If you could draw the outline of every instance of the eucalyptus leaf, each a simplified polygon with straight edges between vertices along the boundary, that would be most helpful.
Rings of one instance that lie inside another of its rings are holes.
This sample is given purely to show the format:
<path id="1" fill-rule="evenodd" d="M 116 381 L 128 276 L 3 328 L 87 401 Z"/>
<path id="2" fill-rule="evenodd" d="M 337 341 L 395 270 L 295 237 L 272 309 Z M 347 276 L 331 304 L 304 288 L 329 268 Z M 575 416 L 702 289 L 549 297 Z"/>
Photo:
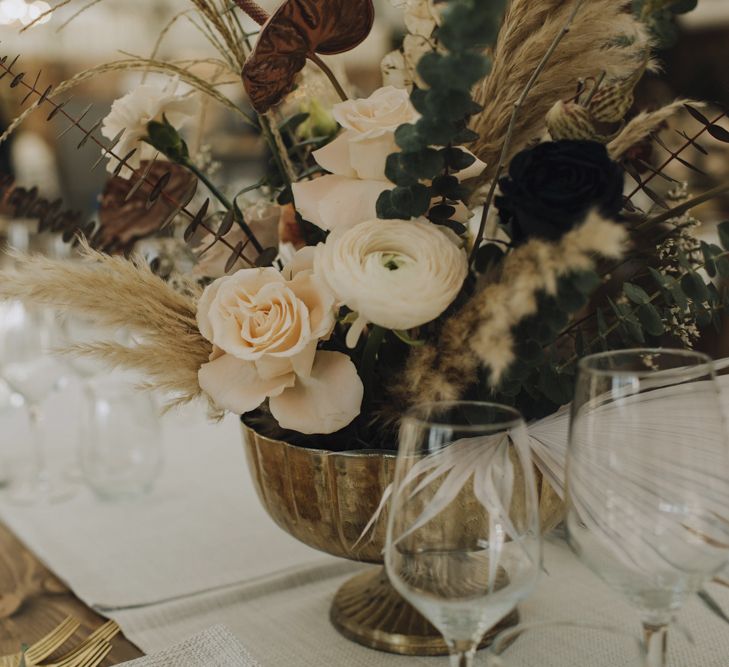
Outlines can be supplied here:
<path id="1" fill-rule="evenodd" d="M 650 301 L 650 297 L 641 287 L 631 283 L 626 282 L 623 286 L 623 290 L 626 297 L 636 304 L 641 305 L 648 304 Z"/>
<path id="2" fill-rule="evenodd" d="M 645 331 L 652 336 L 659 337 L 665 332 L 665 327 L 660 314 L 656 308 L 650 303 L 642 304 L 638 309 L 638 317 Z"/>

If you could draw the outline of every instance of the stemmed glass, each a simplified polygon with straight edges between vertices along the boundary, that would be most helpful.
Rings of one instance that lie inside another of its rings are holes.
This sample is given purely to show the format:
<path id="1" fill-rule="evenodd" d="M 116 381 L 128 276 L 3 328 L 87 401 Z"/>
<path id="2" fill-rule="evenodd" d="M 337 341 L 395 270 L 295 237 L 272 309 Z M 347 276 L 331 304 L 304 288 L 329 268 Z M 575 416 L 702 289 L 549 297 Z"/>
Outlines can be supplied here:
<path id="1" fill-rule="evenodd" d="M 541 547 L 537 495 L 526 427 L 517 410 L 496 404 L 471 402 L 448 402 L 419 406 L 408 413 L 402 421 L 398 455 L 390 503 L 385 558 L 388 576 L 394 587 L 442 633 L 451 653 L 451 664 L 457 667 L 469 667 L 482 636 L 533 591 L 541 566 Z"/>
<path id="2" fill-rule="evenodd" d="M 711 359 L 697 352 L 662 349 L 639 349 L 598 354 L 580 360 L 572 412 L 567 468 L 568 511 L 567 526 L 569 542 L 579 557 L 611 586 L 625 595 L 642 613 L 648 667 L 666 667 L 667 628 L 686 599 L 700 590 L 704 583 L 722 569 L 729 559 L 729 450 L 718 388 Z"/>
<path id="3" fill-rule="evenodd" d="M 33 310 L 18 302 L 3 303 L 0 315 L 0 375 L 14 393 L 22 397 L 26 405 L 31 430 L 32 460 L 32 470 L 28 477 L 15 483 L 9 493 L 9 501 L 21 504 L 39 504 L 56 502 L 67 499 L 75 492 L 75 488 L 62 478 L 52 474 L 48 467 L 45 446 L 45 436 L 42 426 L 42 403 L 60 385 L 66 374 L 66 369 L 48 353 L 52 344 L 54 326 L 52 313 L 45 310 Z"/>

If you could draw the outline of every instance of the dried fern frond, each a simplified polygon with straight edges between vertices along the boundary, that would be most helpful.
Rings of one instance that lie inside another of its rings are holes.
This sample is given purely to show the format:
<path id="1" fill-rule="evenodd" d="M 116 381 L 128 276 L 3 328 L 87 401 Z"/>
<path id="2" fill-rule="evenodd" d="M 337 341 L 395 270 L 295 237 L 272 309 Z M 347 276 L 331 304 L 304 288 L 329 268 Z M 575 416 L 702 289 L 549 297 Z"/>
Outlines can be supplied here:
<path id="1" fill-rule="evenodd" d="M 651 44 L 647 29 L 630 13 L 625 11 L 625 3 L 614 0 L 588 0 L 580 9 L 563 39 L 534 86 L 517 120 L 508 162 L 515 153 L 544 133 L 546 114 L 557 101 L 574 97 L 578 81 L 599 77 L 604 71 L 607 81 L 628 79 L 645 64 L 650 54 Z M 471 149 L 490 166 L 483 175 L 484 181 L 493 177 L 515 103 L 550 45 L 563 28 L 574 4 L 563 0 L 511 0 L 494 50 L 492 71 L 476 91 L 476 99 L 485 109 L 474 119 L 473 128 L 480 136 Z"/>
<path id="2" fill-rule="evenodd" d="M 683 110 L 686 104 L 690 104 L 696 107 L 704 107 L 704 103 L 699 103 L 688 100 L 678 100 L 653 112 L 642 112 L 629 121 L 620 133 L 607 145 L 610 156 L 615 160 L 619 160 L 628 150 L 646 139 L 663 125 L 669 119 Z"/>
<path id="3" fill-rule="evenodd" d="M 195 298 L 177 292 L 152 272 L 143 260 L 106 255 L 93 250 L 85 242 L 81 244 L 82 261 L 59 261 L 40 256 L 16 256 L 16 268 L 0 273 L 0 298 L 20 300 L 67 310 L 90 318 L 101 327 L 112 329 L 127 329 L 137 341 L 128 347 L 106 342 L 78 347 L 77 352 L 87 354 L 112 365 L 142 371 L 149 379 L 149 387 L 179 393 L 176 403 L 189 401 L 202 394 L 196 378 L 200 366 L 208 361 L 212 346 L 202 337 L 197 326 Z"/>
<path id="4" fill-rule="evenodd" d="M 477 381 L 479 366 L 489 368 L 492 383 L 496 384 L 515 358 L 513 330 L 522 320 L 536 314 L 539 293 L 556 294 L 559 278 L 574 272 L 594 268 L 596 257 L 617 258 L 621 256 L 627 239 L 626 227 L 592 213 L 581 226 L 570 231 L 557 243 L 534 239 L 511 252 L 503 262 L 501 277 L 480 290 L 457 312 L 445 322 L 439 340 L 412 351 L 400 383 L 394 389 L 394 397 L 403 407 L 422 402 L 460 399 Z"/>

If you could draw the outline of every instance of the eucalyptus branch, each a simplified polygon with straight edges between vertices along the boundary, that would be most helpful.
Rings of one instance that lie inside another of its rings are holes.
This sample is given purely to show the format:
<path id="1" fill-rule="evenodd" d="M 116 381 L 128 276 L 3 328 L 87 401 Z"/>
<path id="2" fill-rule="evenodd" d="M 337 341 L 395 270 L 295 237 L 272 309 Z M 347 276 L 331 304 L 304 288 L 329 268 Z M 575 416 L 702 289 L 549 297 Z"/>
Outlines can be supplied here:
<path id="1" fill-rule="evenodd" d="M 188 157 L 181 161 L 181 164 L 191 171 L 208 189 L 215 198 L 228 210 L 234 209 L 234 214 L 236 221 L 249 239 L 258 253 L 262 253 L 264 249 L 251 229 L 240 214 L 237 208 L 217 187 L 207 176 L 204 172 L 199 169 Z"/>
<path id="2" fill-rule="evenodd" d="M 601 334 L 586 344 L 587 349 L 590 349 L 600 341 L 605 339 L 611 334 L 618 329 L 626 318 L 623 316 L 619 316 L 614 323 L 610 326 Z M 690 269 L 685 271 L 676 278 L 677 282 L 689 274 L 700 270 L 706 267 L 707 262 L 704 262 Z M 572 365 L 580 358 L 575 354 L 567 361 L 556 368 L 560 372 Z M 647 304 L 651 304 L 662 295 L 663 291 L 659 289 L 648 297 Z M 729 256 L 729 251 L 725 251 L 713 257 L 713 261 Z M 635 311 L 635 309 L 630 310 Z"/>
<path id="3" fill-rule="evenodd" d="M 639 231 L 645 230 L 679 216 L 683 215 L 699 205 L 729 192 L 729 181 L 686 201 L 681 204 L 647 220 L 635 228 Z"/>
<path id="4" fill-rule="evenodd" d="M 552 344 L 562 339 L 596 316 L 596 311 L 592 311 L 578 320 L 574 321 L 557 335 Z M 626 264 L 636 259 L 636 256 L 628 256 L 612 266 L 600 274 L 601 278 L 605 278 Z M 682 229 L 691 226 L 688 224 L 680 224 L 654 239 L 656 245 L 664 241 L 672 236 Z M 636 275 L 635 273 L 630 278 L 635 279 Z M 543 347 L 548 347 L 548 344 Z"/>
<path id="5" fill-rule="evenodd" d="M 655 177 L 659 175 L 663 176 L 662 172 L 667 167 L 679 156 L 692 145 L 707 131 L 710 126 L 705 126 L 693 136 L 687 139 L 685 143 L 674 152 L 670 152 L 670 156 L 658 167 L 650 167 L 652 174 L 644 180 L 640 181 L 634 189 L 627 197 L 629 199 L 636 195 L 642 188 L 652 181 Z M 711 121 L 711 126 L 715 124 L 727 115 L 723 112 Z"/>
<path id="6" fill-rule="evenodd" d="M 574 7 L 562 29 L 558 33 L 530 78 L 514 106 L 497 167 L 484 207 L 479 228 L 469 260 L 473 262 L 485 232 L 488 216 L 492 205 L 499 179 L 506 165 L 519 113 L 529 95 L 560 43 L 569 32 L 572 24 L 586 0 L 576 0 Z"/>

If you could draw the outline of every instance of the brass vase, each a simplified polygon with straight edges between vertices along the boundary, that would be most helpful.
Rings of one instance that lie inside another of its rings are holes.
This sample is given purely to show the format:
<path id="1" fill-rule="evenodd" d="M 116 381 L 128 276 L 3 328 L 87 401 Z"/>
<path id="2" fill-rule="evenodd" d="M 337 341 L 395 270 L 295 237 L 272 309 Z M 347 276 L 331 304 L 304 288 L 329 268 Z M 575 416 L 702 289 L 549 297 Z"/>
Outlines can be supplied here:
<path id="1" fill-rule="evenodd" d="M 335 452 L 305 448 L 264 437 L 242 424 L 243 439 L 249 466 L 258 496 L 270 517 L 286 532 L 309 546 L 335 556 L 379 565 L 346 581 L 336 594 L 330 612 L 330 620 L 341 634 L 368 647 L 405 655 L 443 655 L 449 652 L 439 632 L 398 594 L 389 582 L 382 565 L 387 518 L 386 509 L 366 538 L 360 539 L 393 477 L 396 458 L 395 453 L 376 450 Z M 542 527 L 543 531 L 553 528 L 563 517 L 564 507 L 562 501 L 537 471 Z M 519 621 L 516 609 L 484 638 L 485 645 L 501 630 Z"/>

